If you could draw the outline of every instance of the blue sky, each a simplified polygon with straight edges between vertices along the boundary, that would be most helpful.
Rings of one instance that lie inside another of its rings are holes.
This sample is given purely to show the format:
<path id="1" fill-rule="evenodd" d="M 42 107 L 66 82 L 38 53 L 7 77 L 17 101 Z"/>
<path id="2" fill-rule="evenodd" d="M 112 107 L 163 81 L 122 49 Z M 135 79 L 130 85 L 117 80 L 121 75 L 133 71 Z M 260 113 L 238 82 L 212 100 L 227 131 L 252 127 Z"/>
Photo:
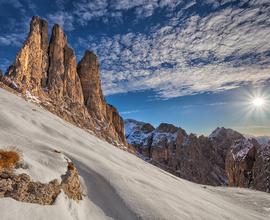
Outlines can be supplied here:
<path id="1" fill-rule="evenodd" d="M 51 26 L 55 23 L 61 24 L 66 31 L 70 44 L 75 50 L 79 61 L 85 49 L 89 49 L 96 52 L 100 60 L 103 90 L 107 100 L 118 108 L 124 118 L 133 118 L 149 122 L 156 126 L 161 122 L 169 122 L 193 132 L 200 134 L 208 134 L 218 126 L 224 126 L 233 128 L 245 133 L 256 134 L 270 134 L 270 109 L 268 102 L 270 71 L 270 5 L 269 0 L 207 0 L 203 1 L 185 0 L 92 0 L 62 1 L 0 0 L 0 69 L 6 69 L 11 63 L 27 35 L 30 20 L 33 15 L 38 15 L 48 20 Z M 250 104 L 254 96 L 265 96 L 266 105 L 259 109 Z"/>

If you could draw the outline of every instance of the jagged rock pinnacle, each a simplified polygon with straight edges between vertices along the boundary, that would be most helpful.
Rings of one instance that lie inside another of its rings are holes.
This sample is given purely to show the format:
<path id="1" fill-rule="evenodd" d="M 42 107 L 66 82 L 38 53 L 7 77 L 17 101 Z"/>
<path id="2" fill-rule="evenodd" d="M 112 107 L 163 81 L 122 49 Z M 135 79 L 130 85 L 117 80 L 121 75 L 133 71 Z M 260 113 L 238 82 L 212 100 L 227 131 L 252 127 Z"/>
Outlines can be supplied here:
<path id="1" fill-rule="evenodd" d="M 16 82 L 21 85 L 28 88 L 31 87 L 31 90 L 35 90 L 40 86 L 45 86 L 46 81 L 47 77 L 48 63 L 48 49 L 49 45 L 48 40 L 48 22 L 36 16 L 34 16 L 31 21 L 30 26 L 30 31 L 26 41 L 16 57 L 15 63 L 9 68 L 8 73 L 9 76 L 13 77 Z"/>
<path id="2" fill-rule="evenodd" d="M 99 65 L 98 60 L 95 54 L 94 53 L 87 50 L 84 55 L 82 59 L 79 63 L 77 68 L 78 72 L 80 78 L 83 91 L 84 98 L 84 102 L 90 114 L 92 112 L 97 112 L 96 116 L 97 116 L 99 120 L 103 120 L 106 116 L 106 105 L 103 94 L 102 93 L 100 77 L 99 70 Z"/>
<path id="3" fill-rule="evenodd" d="M 96 55 L 92 52 L 86 50 L 83 57 L 79 63 L 77 69 L 80 79 L 82 86 L 84 98 L 84 102 L 88 110 L 89 114 L 93 115 L 93 111 L 95 113 L 94 117 L 95 117 L 102 122 L 106 122 L 108 127 L 108 132 L 110 132 L 112 136 L 118 136 L 122 142 L 126 144 L 126 140 L 124 134 L 124 121 L 120 116 L 117 110 L 113 106 L 106 104 L 102 91 L 99 69 L 99 63 Z"/>
<path id="4" fill-rule="evenodd" d="M 49 47 L 49 62 L 50 62 L 48 74 L 48 87 L 50 95 L 56 98 L 61 99 L 69 98 L 73 102 L 83 103 L 83 96 L 81 86 L 77 72 L 76 67 L 76 59 L 74 50 L 69 47 L 67 42 L 67 38 L 63 30 L 60 26 L 56 24 L 53 28 L 50 42 Z"/>
<path id="5" fill-rule="evenodd" d="M 106 103 L 102 92 L 99 69 L 99 65 L 97 57 L 94 53 L 87 51 L 77 67 L 76 58 L 74 50 L 69 47 L 67 38 L 62 27 L 56 23 L 53 27 L 50 42 L 48 40 L 48 22 L 36 16 L 34 16 L 31 21 L 29 34 L 23 46 L 17 55 L 14 63 L 9 69 L 7 74 L 8 78 L 4 80 L 9 87 L 16 88 L 17 92 L 25 94 L 29 93 L 36 96 L 47 109 L 70 122 L 85 129 L 94 131 L 99 136 L 114 144 L 126 145 L 126 140 L 124 134 L 124 123 L 116 109 L 112 106 Z"/>

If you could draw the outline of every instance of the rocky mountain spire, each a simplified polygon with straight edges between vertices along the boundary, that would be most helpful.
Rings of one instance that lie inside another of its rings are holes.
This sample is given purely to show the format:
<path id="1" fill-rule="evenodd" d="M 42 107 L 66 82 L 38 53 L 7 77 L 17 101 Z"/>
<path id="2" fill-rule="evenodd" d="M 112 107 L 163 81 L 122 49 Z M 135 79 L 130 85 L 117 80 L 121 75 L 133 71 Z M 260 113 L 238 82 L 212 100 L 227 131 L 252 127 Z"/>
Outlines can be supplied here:
<path id="1" fill-rule="evenodd" d="M 31 87 L 31 90 L 35 90 L 40 86 L 45 86 L 47 77 L 48 63 L 48 49 L 49 45 L 48 40 L 48 22 L 36 16 L 35 15 L 32 19 L 30 26 L 30 31 L 26 41 L 16 57 L 15 63 L 10 67 L 8 71 L 8 75 L 12 77 L 17 83 L 27 88 Z"/>
<path id="2" fill-rule="evenodd" d="M 94 112 L 95 112 L 98 119 L 100 120 L 104 120 L 106 116 L 106 104 L 102 91 L 99 70 L 99 63 L 97 57 L 94 53 L 87 50 L 86 50 L 82 59 L 78 64 L 77 70 L 79 75 L 82 87 L 84 98 L 84 102 L 89 112 L 89 113 Z"/>
<path id="3" fill-rule="evenodd" d="M 56 24 L 53 28 L 50 42 L 49 47 L 49 64 L 50 62 L 48 73 L 48 89 L 50 94 L 56 98 L 63 99 L 69 98 L 73 102 L 83 103 L 83 96 L 80 81 L 77 73 L 76 66 L 76 58 L 74 50 L 69 47 L 67 42 L 67 38 L 63 30 L 60 26 Z"/>
<path id="4" fill-rule="evenodd" d="M 126 141 L 124 133 L 124 121 L 120 116 L 117 110 L 112 106 L 107 104 L 103 96 L 100 78 L 99 68 L 99 64 L 97 56 L 92 52 L 86 50 L 83 57 L 79 63 L 77 69 L 80 79 L 82 87 L 84 98 L 84 103 L 88 110 L 89 114 L 95 117 L 103 123 L 105 122 L 108 130 L 111 134 L 111 136 L 114 136 L 122 142 L 126 144 Z"/>
<path id="5" fill-rule="evenodd" d="M 96 135 L 105 139 L 109 142 L 121 146 L 126 145 L 126 141 L 124 133 L 124 123 L 117 110 L 112 106 L 107 104 L 103 95 L 101 85 L 98 60 L 96 55 L 90 51 L 86 51 L 84 56 L 77 66 L 75 53 L 73 49 L 69 47 L 67 39 L 63 29 L 57 24 L 53 26 L 50 42 L 48 40 L 48 23 L 35 15 L 32 19 L 30 26 L 30 32 L 25 43 L 19 52 L 13 65 L 9 68 L 8 77 L 2 76 L 0 80 L 9 87 L 26 96 L 35 97 L 42 105 L 52 112 L 72 123 L 87 130 L 93 131 Z"/>

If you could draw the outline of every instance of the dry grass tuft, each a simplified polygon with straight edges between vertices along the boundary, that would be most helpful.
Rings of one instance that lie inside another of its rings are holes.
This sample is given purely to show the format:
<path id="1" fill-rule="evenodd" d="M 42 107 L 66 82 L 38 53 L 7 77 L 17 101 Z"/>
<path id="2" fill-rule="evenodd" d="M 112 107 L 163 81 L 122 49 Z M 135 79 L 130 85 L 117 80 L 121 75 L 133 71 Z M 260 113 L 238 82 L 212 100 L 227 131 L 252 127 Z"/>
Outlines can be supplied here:
<path id="1" fill-rule="evenodd" d="M 5 170 L 12 170 L 18 165 L 21 160 L 21 155 L 19 151 L 15 150 L 6 150 L 0 149 L 0 171 Z"/>

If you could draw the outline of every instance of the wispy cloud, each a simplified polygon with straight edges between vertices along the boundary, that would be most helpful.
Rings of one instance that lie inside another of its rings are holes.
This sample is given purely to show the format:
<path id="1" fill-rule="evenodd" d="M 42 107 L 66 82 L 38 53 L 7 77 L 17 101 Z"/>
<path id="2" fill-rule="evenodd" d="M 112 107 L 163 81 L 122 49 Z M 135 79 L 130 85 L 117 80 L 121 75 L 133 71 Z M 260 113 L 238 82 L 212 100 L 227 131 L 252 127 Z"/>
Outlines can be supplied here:
<path id="1" fill-rule="evenodd" d="M 9 60 L 5 58 L 0 58 L 0 71 L 1 69 L 4 73 L 6 71 L 10 64 L 10 60 Z"/>
<path id="2" fill-rule="evenodd" d="M 128 111 L 123 111 L 119 113 L 122 115 L 124 115 L 136 113 L 140 112 L 140 110 L 132 110 Z"/>
<path id="3" fill-rule="evenodd" d="M 211 102 L 213 103 L 198 104 L 184 104 L 180 106 L 177 107 L 177 108 L 184 109 L 199 108 L 203 107 L 204 106 L 208 106 L 212 107 L 219 106 L 223 106 L 229 103 L 225 102 Z M 176 107 L 175 106 L 173 108 L 175 109 Z"/>
<path id="4" fill-rule="evenodd" d="M 74 24 L 74 16 L 67 12 L 59 11 L 53 14 L 48 14 L 47 16 L 49 24 L 58 24 L 62 26 L 65 30 L 66 31 L 71 31 L 75 29 Z"/>
<path id="5" fill-rule="evenodd" d="M 0 45 L 3 46 L 20 46 L 24 40 L 26 35 L 25 33 L 10 33 L 12 34 L 7 34 L 0 36 Z"/>
<path id="6" fill-rule="evenodd" d="M 87 24 L 87 22 L 93 19 L 100 18 L 104 17 L 107 13 L 109 4 L 107 0 L 84 0 L 82 1 L 78 1 L 74 2 L 74 5 L 75 9 L 74 14 L 77 15 L 78 21 L 83 25 Z"/>
<path id="7" fill-rule="evenodd" d="M 23 4 L 19 1 L 21 0 L 10 0 L 8 1 L 4 0 L 0 0 L 0 6 L 5 4 L 9 4 L 18 9 L 19 8 L 23 8 Z"/>
<path id="8" fill-rule="evenodd" d="M 208 106 L 222 106 L 228 104 L 227 102 L 213 102 L 215 103 L 211 103 L 205 104 Z"/>
<path id="9" fill-rule="evenodd" d="M 29 23 L 31 18 L 26 16 L 22 16 L 19 21 L 18 19 L 17 21 L 11 18 L 8 21 L 6 25 L 7 27 L 8 25 L 8 31 L 2 31 L 0 34 L 0 46 L 14 46 L 18 47 L 21 46 L 25 39 L 27 35 L 27 33 L 29 29 Z"/>
<path id="10" fill-rule="evenodd" d="M 154 13 L 156 9 L 164 8 L 169 9 L 175 7 L 185 1 L 179 0 L 165 0 L 161 1 L 157 0 L 136 0 L 138 1 L 130 0 L 117 0 L 113 1 L 105 0 L 80 0 L 73 3 L 75 10 L 73 11 L 81 25 L 86 25 L 89 21 L 96 20 L 102 20 L 106 22 L 108 18 L 121 19 L 122 15 L 127 11 L 132 10 L 137 19 L 142 19 L 146 17 L 150 17 Z"/>
<path id="11" fill-rule="evenodd" d="M 4 0 L 0 0 L 0 7 L 4 9 L 4 11 L 6 7 L 10 7 L 13 8 L 16 12 L 16 16 L 18 16 L 19 17 L 15 19 L 13 16 L 7 17 L 5 17 L 5 21 L 1 23 L 0 32 L 0 46 L 14 46 L 18 47 L 21 46 L 25 39 L 27 35 L 27 33 L 29 29 L 29 23 L 32 15 L 36 13 L 36 9 L 37 7 L 33 1 L 29 0 L 10 0 L 8 1 Z M 28 15 L 30 12 L 31 16 Z"/>
<path id="12" fill-rule="evenodd" d="M 270 32 L 270 23 L 269 19 L 270 7 L 266 2 L 256 1 L 245 1 L 233 6 L 218 8 L 221 4 L 225 4 L 229 1 L 221 1 L 218 6 L 211 1 L 207 1 L 214 9 L 212 13 L 204 16 L 193 13 L 183 21 L 182 17 L 185 11 L 181 9 L 175 12 L 165 25 L 156 27 L 149 33 L 137 33 L 131 32 L 123 35 L 117 34 L 112 37 L 104 37 L 100 40 L 91 38 L 88 43 L 89 47 L 97 52 L 100 58 L 103 76 L 103 87 L 106 94 L 110 94 L 149 89 L 154 89 L 159 97 L 164 99 L 174 97 L 211 91 L 216 92 L 236 88 L 241 85 L 253 83 L 261 83 L 270 77 L 270 43 L 268 39 Z M 240 7 L 245 3 L 250 5 L 245 8 Z"/>

